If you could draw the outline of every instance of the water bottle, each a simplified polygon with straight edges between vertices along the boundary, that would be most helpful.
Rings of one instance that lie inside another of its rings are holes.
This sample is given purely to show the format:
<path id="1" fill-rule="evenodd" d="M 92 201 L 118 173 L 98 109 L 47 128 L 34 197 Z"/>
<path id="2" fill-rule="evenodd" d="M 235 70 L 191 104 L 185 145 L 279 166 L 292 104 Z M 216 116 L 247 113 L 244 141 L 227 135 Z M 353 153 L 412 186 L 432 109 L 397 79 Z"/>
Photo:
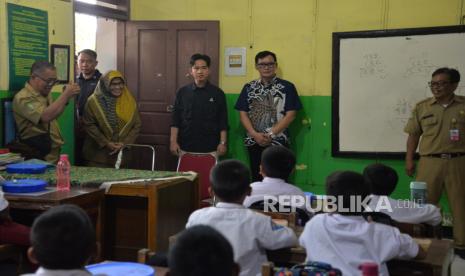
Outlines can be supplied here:
<path id="1" fill-rule="evenodd" d="M 68 159 L 68 155 L 66 154 L 60 154 L 60 159 L 57 164 L 56 169 L 56 178 L 57 190 L 63 190 L 67 191 L 70 190 L 70 172 L 71 166 Z"/>

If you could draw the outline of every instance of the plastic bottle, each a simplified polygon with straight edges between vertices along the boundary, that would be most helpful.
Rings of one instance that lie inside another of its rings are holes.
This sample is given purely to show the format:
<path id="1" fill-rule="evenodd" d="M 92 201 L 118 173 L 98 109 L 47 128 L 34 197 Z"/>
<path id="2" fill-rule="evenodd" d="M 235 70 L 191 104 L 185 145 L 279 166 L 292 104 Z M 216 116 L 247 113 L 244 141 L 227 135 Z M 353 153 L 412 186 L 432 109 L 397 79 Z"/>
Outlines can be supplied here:
<path id="1" fill-rule="evenodd" d="M 378 269 L 378 265 L 377 263 L 373 263 L 367 262 L 360 265 L 359 268 L 362 272 L 362 276 L 378 276 L 379 274 Z"/>
<path id="2" fill-rule="evenodd" d="M 63 190 L 67 191 L 70 190 L 70 172 L 71 166 L 68 159 L 68 155 L 66 154 L 60 154 L 60 159 L 57 164 L 56 169 L 56 178 L 57 190 Z"/>

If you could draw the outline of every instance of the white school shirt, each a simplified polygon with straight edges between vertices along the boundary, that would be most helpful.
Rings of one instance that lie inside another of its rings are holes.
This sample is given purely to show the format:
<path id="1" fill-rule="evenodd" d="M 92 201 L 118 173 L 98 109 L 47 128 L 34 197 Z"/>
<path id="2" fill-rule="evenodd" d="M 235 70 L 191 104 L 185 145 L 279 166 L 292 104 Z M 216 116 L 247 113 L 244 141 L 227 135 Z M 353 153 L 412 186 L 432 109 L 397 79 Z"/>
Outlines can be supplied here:
<path id="1" fill-rule="evenodd" d="M 255 182 L 251 184 L 252 191 L 250 196 L 247 196 L 242 204 L 247 208 L 254 203 L 258 201 L 263 201 L 265 195 L 275 196 L 284 195 L 294 195 L 301 196 L 305 198 L 304 192 L 299 188 L 294 185 L 286 183 L 283 179 L 267 177 L 264 177 L 263 181 L 259 182 Z M 300 208 L 304 209 L 306 206 L 301 206 Z"/>
<path id="2" fill-rule="evenodd" d="M 245 208 L 244 205 L 220 202 L 214 207 L 209 207 L 197 210 L 191 214 L 185 228 L 201 224 L 210 226 L 222 233 L 231 244 L 233 248 L 235 261 L 240 265 L 241 272 L 241 276 L 261 275 L 261 264 L 267 261 L 266 250 L 272 250 L 281 248 L 290 247 L 297 245 L 297 238 L 292 229 L 274 224 L 270 217 Z"/>
<path id="3" fill-rule="evenodd" d="M 386 209 L 387 205 L 382 200 L 380 203 L 380 209 L 376 210 L 380 196 L 376 195 L 371 195 L 371 199 L 368 205 L 373 211 L 378 211 L 386 214 L 390 216 L 393 220 L 404 223 L 414 223 L 412 224 L 424 223 L 432 225 L 437 225 L 442 222 L 442 217 L 439 208 L 434 205 L 430 204 L 423 204 L 421 205 L 415 204 L 411 201 L 403 200 L 398 200 L 388 197 L 386 197 L 392 210 L 392 212 Z"/>
<path id="4" fill-rule="evenodd" d="M 356 276 L 361 275 L 361 271 L 357 269 L 359 265 L 365 262 L 374 262 L 378 264 L 379 268 L 379 275 L 389 275 L 386 264 L 387 261 L 393 259 L 406 259 L 413 258 L 418 254 L 419 248 L 418 244 L 409 236 L 405 234 L 401 234 L 397 228 L 382 224 L 373 222 L 367 222 L 362 216 L 344 216 L 337 214 L 319 214 L 312 218 L 305 226 L 304 230 L 299 239 L 300 243 L 306 250 L 307 256 L 305 261 L 317 261 L 329 263 L 334 267 L 340 269 L 344 275 L 352 275 Z"/>
<path id="5" fill-rule="evenodd" d="M 88 271 L 84 269 L 69 269 L 71 270 L 60 269 L 54 270 L 56 269 L 47 269 L 42 267 L 38 267 L 40 268 L 34 273 L 30 274 L 22 274 L 22 276 L 31 276 L 35 275 L 46 276 L 92 276 L 92 274 Z M 96 274 L 102 276 L 105 274 Z"/>

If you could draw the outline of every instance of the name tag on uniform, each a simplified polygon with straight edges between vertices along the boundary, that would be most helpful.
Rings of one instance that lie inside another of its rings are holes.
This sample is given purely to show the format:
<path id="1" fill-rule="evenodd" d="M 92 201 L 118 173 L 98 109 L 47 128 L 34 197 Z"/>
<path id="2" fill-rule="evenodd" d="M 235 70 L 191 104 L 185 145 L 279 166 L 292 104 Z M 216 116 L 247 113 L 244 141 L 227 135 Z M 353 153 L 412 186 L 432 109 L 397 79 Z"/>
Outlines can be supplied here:
<path id="1" fill-rule="evenodd" d="M 459 134 L 459 130 L 457 129 L 450 129 L 450 140 L 453 141 L 459 141 L 460 137 Z"/>

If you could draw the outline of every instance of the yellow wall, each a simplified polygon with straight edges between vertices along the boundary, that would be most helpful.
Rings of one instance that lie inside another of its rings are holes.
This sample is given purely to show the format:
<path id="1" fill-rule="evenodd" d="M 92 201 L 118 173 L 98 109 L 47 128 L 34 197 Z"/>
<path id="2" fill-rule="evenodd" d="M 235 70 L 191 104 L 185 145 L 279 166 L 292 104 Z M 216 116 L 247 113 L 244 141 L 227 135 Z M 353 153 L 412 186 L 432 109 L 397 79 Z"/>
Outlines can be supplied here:
<path id="1" fill-rule="evenodd" d="M 258 76 L 253 67 L 253 57 L 260 50 L 268 49 L 277 53 L 280 70 L 279 75 L 294 82 L 301 96 L 319 95 L 328 96 L 331 91 L 331 66 L 332 32 L 421 27 L 452 25 L 458 25 L 465 14 L 464 0 L 298 0 L 237 0 L 233 1 L 219 0 L 133 0 L 131 4 L 131 20 L 220 20 L 220 86 L 228 93 L 238 93 L 245 82 Z M 247 77 L 225 77 L 223 71 L 224 47 L 247 47 L 248 58 Z"/>
<path id="2" fill-rule="evenodd" d="M 74 14 L 72 1 L 68 0 L 0 0 L 0 90 L 8 90 L 9 67 L 8 62 L 8 39 L 7 12 L 6 8 L 8 3 L 30 7 L 43 10 L 48 12 L 49 26 L 49 44 L 55 44 L 70 45 L 71 49 L 70 52 L 74 54 L 74 28 L 73 20 Z M 72 77 L 74 73 L 74 67 L 71 63 L 75 61 L 70 57 L 70 77 Z M 60 91 L 60 87 L 55 87 L 55 91 Z"/>

